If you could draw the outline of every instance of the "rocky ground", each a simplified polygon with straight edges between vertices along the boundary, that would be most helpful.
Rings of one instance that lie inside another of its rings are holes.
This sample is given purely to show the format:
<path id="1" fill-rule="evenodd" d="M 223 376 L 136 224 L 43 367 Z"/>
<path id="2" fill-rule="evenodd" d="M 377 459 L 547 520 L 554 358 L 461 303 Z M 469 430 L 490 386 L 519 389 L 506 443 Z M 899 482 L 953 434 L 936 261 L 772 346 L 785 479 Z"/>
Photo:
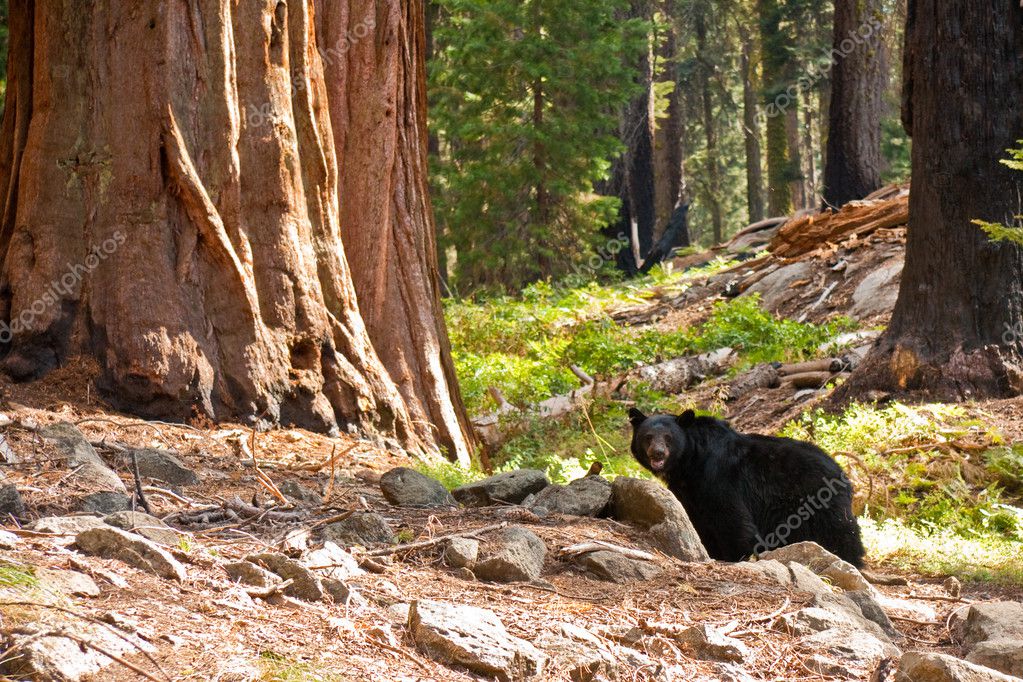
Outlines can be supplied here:
<path id="1" fill-rule="evenodd" d="M 6 479 L 0 572 L 4 671 L 14 679 L 391 679 L 697 680 L 816 679 L 995 680 L 1006 678 L 960 658 L 1023 675 L 1023 609 L 1013 591 L 895 576 L 872 586 L 857 571 L 814 546 L 794 546 L 746 564 L 708 562 L 677 501 L 654 482 L 589 476 L 566 486 L 551 486 L 541 472 L 519 471 L 453 491 L 405 467 L 401 458 L 363 441 L 331 439 L 295 430 L 254 435 L 248 430 L 172 426 L 93 412 L 85 417 L 66 404 L 43 410 L 14 405 L 5 415 Z M 131 507 L 135 464 L 152 515 Z"/>

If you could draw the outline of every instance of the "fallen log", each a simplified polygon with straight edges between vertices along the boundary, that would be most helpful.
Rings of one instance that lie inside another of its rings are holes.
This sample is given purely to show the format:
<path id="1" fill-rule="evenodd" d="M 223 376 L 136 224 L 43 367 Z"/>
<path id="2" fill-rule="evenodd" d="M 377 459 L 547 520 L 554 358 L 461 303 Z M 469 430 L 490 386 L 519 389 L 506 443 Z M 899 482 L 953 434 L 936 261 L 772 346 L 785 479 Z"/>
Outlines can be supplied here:
<path id="1" fill-rule="evenodd" d="M 815 372 L 808 372 L 786 376 L 781 383 L 780 388 L 805 389 L 818 389 L 823 388 L 826 384 L 842 375 L 842 373 L 836 373 L 828 371 L 817 371 Z"/>
<path id="2" fill-rule="evenodd" d="M 852 237 L 863 237 L 877 230 L 897 227 L 909 223 L 909 193 L 900 193 L 892 198 L 884 200 L 851 202 L 836 212 L 828 209 L 820 213 L 792 218 L 781 227 L 770 244 L 769 250 L 777 257 L 792 259 L 814 251 L 827 244 L 835 244 Z"/>
<path id="3" fill-rule="evenodd" d="M 807 373 L 837 373 L 845 370 L 847 362 L 840 358 L 825 358 L 805 362 L 781 365 L 777 371 L 783 377 Z"/>
<path id="4" fill-rule="evenodd" d="M 757 366 L 737 377 L 728 384 L 724 392 L 724 401 L 729 402 L 734 401 L 751 391 L 763 388 L 777 388 L 781 382 L 778 370 L 773 364 L 766 363 Z"/>
<path id="5" fill-rule="evenodd" d="M 577 374 L 582 381 L 591 380 L 581 387 L 566 394 L 555 396 L 522 410 L 509 406 L 506 401 L 498 411 L 475 418 L 471 421 L 477 433 L 486 448 L 495 449 L 509 438 L 523 430 L 529 418 L 557 419 L 565 416 L 588 403 L 593 397 L 627 396 L 630 385 L 647 384 L 653 389 L 669 394 L 678 394 L 708 377 L 721 375 L 738 359 L 736 354 L 731 348 L 723 348 L 709 353 L 673 359 L 662 363 L 640 367 L 608 380 L 598 381 L 581 371 Z"/>

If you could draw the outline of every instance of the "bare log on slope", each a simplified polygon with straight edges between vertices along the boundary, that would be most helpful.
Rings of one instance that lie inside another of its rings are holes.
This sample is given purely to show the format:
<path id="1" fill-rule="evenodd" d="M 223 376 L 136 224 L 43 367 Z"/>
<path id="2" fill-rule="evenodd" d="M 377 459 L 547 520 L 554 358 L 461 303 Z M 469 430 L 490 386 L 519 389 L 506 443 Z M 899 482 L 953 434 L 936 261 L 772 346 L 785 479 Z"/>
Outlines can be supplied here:
<path id="1" fill-rule="evenodd" d="M 796 258 L 811 252 L 828 243 L 837 243 L 854 236 L 862 237 L 880 229 L 897 227 L 907 224 L 909 219 L 909 192 L 901 192 L 893 198 L 881 201 L 863 201 L 851 202 L 837 212 L 827 210 L 820 213 L 794 218 L 781 227 L 770 245 L 770 251 L 778 258 Z"/>
<path id="2" fill-rule="evenodd" d="M 630 386 L 644 384 L 655 390 L 670 394 L 680 393 L 709 377 L 722 375 L 737 359 L 736 353 L 729 347 L 704 354 L 673 359 L 662 363 L 640 367 L 608 380 L 590 382 L 571 392 L 553 397 L 522 410 L 509 410 L 506 403 L 499 411 L 472 419 L 478 436 L 488 448 L 494 449 L 523 429 L 526 421 L 530 417 L 550 419 L 556 419 L 566 416 L 595 397 L 627 396 Z"/>

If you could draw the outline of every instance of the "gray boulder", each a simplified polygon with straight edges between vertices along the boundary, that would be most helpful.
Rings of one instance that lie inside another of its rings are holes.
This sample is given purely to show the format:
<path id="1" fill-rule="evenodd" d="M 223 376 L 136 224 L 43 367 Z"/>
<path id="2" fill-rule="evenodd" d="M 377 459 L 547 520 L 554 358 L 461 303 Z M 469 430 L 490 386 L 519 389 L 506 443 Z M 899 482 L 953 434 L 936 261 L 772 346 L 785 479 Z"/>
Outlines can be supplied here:
<path id="1" fill-rule="evenodd" d="M 463 538 L 457 537 L 449 540 L 445 548 L 444 555 L 444 559 L 447 564 L 456 568 L 463 568 L 470 567 L 476 562 L 479 555 L 480 544 L 477 540 L 470 538 Z"/>
<path id="2" fill-rule="evenodd" d="M 536 677 L 542 674 L 547 660 L 546 655 L 527 641 L 510 635 L 499 618 L 491 611 L 469 606 L 460 606 L 424 600 L 418 600 L 409 605 L 408 628 L 414 644 L 430 657 L 444 664 L 461 667 L 486 678 L 509 682 Z"/>
<path id="3" fill-rule="evenodd" d="M 181 535 L 161 520 L 143 512 L 133 511 L 119 511 L 104 517 L 103 521 L 108 525 L 135 533 L 155 542 L 172 547 L 178 545 Z"/>
<path id="4" fill-rule="evenodd" d="M 872 591 L 872 587 L 855 567 L 814 542 L 799 542 L 760 554 L 760 559 L 775 560 L 783 563 L 796 562 L 805 566 L 818 575 L 827 579 L 834 585 L 845 591 L 867 590 Z"/>
<path id="5" fill-rule="evenodd" d="M 70 478 L 90 488 L 127 493 L 124 484 L 114 471 L 105 464 L 79 429 L 70 423 L 63 422 L 42 427 L 38 432 L 43 439 L 54 444 L 65 459 L 66 467 L 75 472 Z"/>
<path id="6" fill-rule="evenodd" d="M 285 595 L 306 601 L 318 601 L 324 598 L 324 592 L 320 580 L 314 572 L 300 563 L 281 554 L 269 553 L 262 553 L 248 556 L 245 560 L 277 575 L 283 580 L 293 580 L 292 584 L 283 589 Z"/>
<path id="7" fill-rule="evenodd" d="M 969 651 L 979 643 L 996 640 L 1023 640 L 1023 604 L 1018 602 L 1005 601 L 970 605 L 968 609 L 957 612 L 952 621 L 952 629 L 958 641 Z"/>
<path id="8" fill-rule="evenodd" d="M 260 588 L 268 588 L 282 582 L 281 578 L 273 572 L 267 570 L 256 564 L 249 561 L 240 561 L 224 564 L 223 568 L 231 580 L 235 582 Z"/>
<path id="9" fill-rule="evenodd" d="M 532 531 L 521 527 L 509 527 L 491 535 L 481 547 L 481 557 L 473 567 L 473 573 L 482 580 L 497 582 L 533 581 L 540 577 L 546 555 L 546 546 Z"/>
<path id="10" fill-rule="evenodd" d="M 76 537 L 75 545 L 84 553 L 122 561 L 134 567 L 166 579 L 182 582 L 186 579 L 185 569 L 171 554 L 155 543 L 138 535 L 116 528 L 106 526 L 80 532 Z"/>
<path id="11" fill-rule="evenodd" d="M 863 319 L 891 312 L 898 296 L 899 282 L 903 268 L 903 259 L 900 258 L 889 262 L 873 271 L 865 277 L 852 294 L 852 301 L 853 305 L 849 313 L 854 319 Z"/>
<path id="12" fill-rule="evenodd" d="M 780 267 L 749 287 L 742 295 L 760 294 L 763 307 L 768 310 L 775 311 L 791 300 L 799 296 L 799 291 L 793 288 L 793 283 L 812 278 L 814 271 L 813 262 L 808 261 L 800 261 Z"/>
<path id="13" fill-rule="evenodd" d="M 395 540 L 395 536 L 388 523 L 383 517 L 375 513 L 365 513 L 359 512 L 342 521 L 327 525 L 322 532 L 323 539 L 331 541 L 340 545 L 359 545 L 367 547 L 377 544 L 392 544 Z"/>
<path id="14" fill-rule="evenodd" d="M 101 591 L 92 578 L 86 574 L 71 570 L 60 570 L 41 567 L 34 567 L 33 574 L 42 590 L 53 593 L 58 593 L 71 596 L 100 597 Z"/>
<path id="15" fill-rule="evenodd" d="M 990 668 L 1009 675 L 1023 678 L 1023 640 L 1013 639 L 1001 639 L 978 643 L 966 657 L 967 661 Z"/>
<path id="16" fill-rule="evenodd" d="M 380 485 L 383 494 L 387 501 L 395 506 L 408 507 L 456 506 L 455 500 L 441 483 L 416 471 L 404 467 L 400 467 L 391 470 L 381 476 Z"/>
<path id="17" fill-rule="evenodd" d="M 24 519 L 27 512 L 26 507 L 20 493 L 14 484 L 8 484 L 4 485 L 0 485 L 0 519 L 7 519 L 8 516 L 12 516 L 17 519 Z"/>
<path id="18" fill-rule="evenodd" d="M 539 492 L 548 486 L 549 482 L 544 472 L 530 469 L 524 469 L 498 474 L 483 480 L 461 486 L 453 490 L 452 494 L 457 501 L 466 507 L 481 507 L 501 503 L 519 504 L 530 495 Z"/>
<path id="19" fill-rule="evenodd" d="M 327 541 L 322 548 L 305 553 L 302 558 L 302 563 L 311 570 L 324 577 L 344 581 L 352 577 L 362 576 L 366 573 L 359 565 L 358 560 L 335 543 Z"/>
<path id="20" fill-rule="evenodd" d="M 620 521 L 636 523 L 650 531 L 651 538 L 666 553 L 684 561 L 708 561 L 709 557 L 681 504 L 670 491 L 656 482 L 619 476 L 612 484 L 611 506 L 614 517 Z"/>
<path id="21" fill-rule="evenodd" d="M 133 449 L 125 453 L 130 464 L 132 453 L 137 459 L 140 476 L 157 480 L 175 486 L 193 486 L 199 484 L 199 478 L 195 472 L 183 464 L 176 454 L 168 451 L 152 448 Z"/>
<path id="22" fill-rule="evenodd" d="M 902 652 L 894 645 L 884 639 L 859 629 L 840 628 L 830 629 L 800 638 L 797 644 L 798 648 L 809 656 L 805 663 L 810 669 L 823 675 L 860 679 L 873 670 L 883 658 L 898 658 Z"/>
<path id="23" fill-rule="evenodd" d="M 908 651 L 901 658 L 894 682 L 1018 682 L 1019 678 L 1003 674 L 997 671 L 943 654 L 927 652 Z"/>
<path id="24" fill-rule="evenodd" d="M 654 563 L 627 557 L 618 552 L 607 550 L 601 550 L 584 554 L 575 559 L 577 563 L 589 573 L 598 579 L 616 583 L 626 583 L 636 581 L 650 580 L 662 574 L 662 570 Z"/>
<path id="25" fill-rule="evenodd" d="M 41 533 L 65 536 L 76 536 L 83 531 L 95 528 L 108 527 L 106 523 L 101 519 L 91 515 L 83 515 L 79 516 L 45 517 L 37 520 L 26 525 L 26 529 Z"/>
<path id="26" fill-rule="evenodd" d="M 122 492 L 104 491 L 85 495 L 79 502 L 78 510 L 84 512 L 106 515 L 121 511 L 126 511 L 131 509 L 132 503 L 132 498 Z"/>
<path id="27" fill-rule="evenodd" d="M 292 479 L 284 480 L 279 486 L 279 489 L 284 496 L 294 503 L 301 504 L 306 504 L 315 506 L 323 503 L 323 499 L 320 494 Z"/>
<path id="28" fill-rule="evenodd" d="M 612 486 L 607 480 L 600 476 L 588 476 L 571 482 L 566 486 L 550 485 L 540 490 L 528 506 L 535 510 L 541 510 L 551 513 L 589 517 L 596 517 L 603 513 L 607 508 L 611 498 Z"/>
<path id="29" fill-rule="evenodd" d="M 746 645 L 737 639 L 724 635 L 718 630 L 706 624 L 699 624 L 685 629 L 677 637 L 678 641 L 698 659 L 737 663 L 743 663 L 750 659 L 752 653 Z"/>

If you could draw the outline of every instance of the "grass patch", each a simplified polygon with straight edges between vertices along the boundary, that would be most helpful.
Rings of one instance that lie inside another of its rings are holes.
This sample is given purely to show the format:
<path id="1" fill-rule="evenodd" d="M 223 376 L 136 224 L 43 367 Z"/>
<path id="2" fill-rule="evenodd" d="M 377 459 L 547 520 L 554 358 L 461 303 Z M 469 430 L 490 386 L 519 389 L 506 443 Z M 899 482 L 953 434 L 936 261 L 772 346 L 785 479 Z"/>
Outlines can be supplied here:
<path id="1" fill-rule="evenodd" d="M 29 590 L 38 588 L 39 584 L 38 580 L 34 575 L 30 567 L 19 566 L 12 564 L 0 564 L 0 588 L 12 588 L 22 590 Z"/>
<path id="2" fill-rule="evenodd" d="M 282 655 L 271 651 L 264 651 L 259 653 L 259 663 L 262 673 L 260 679 L 264 682 L 340 682 L 346 678 L 338 674 L 327 672 L 313 664 L 293 661 Z"/>

